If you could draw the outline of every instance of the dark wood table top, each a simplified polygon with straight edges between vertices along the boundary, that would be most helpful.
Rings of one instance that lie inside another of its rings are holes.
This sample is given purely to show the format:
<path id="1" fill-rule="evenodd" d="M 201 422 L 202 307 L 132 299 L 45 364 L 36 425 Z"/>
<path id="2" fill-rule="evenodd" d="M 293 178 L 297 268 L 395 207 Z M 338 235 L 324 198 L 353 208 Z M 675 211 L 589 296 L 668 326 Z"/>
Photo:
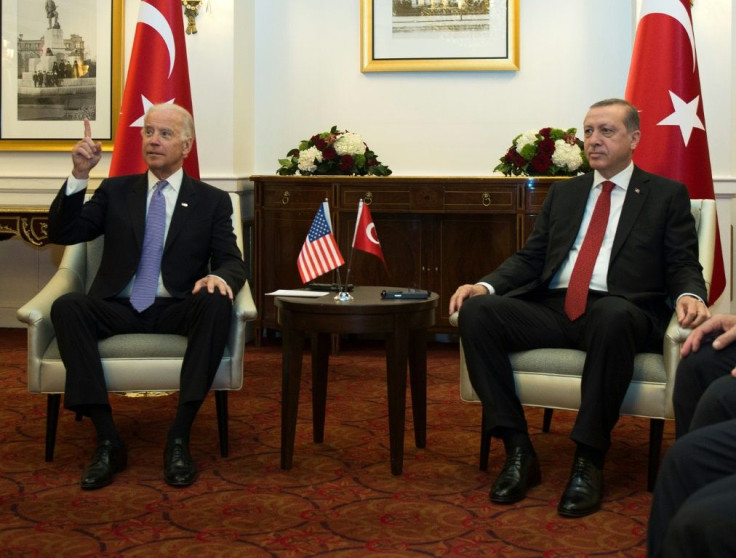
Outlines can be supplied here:
<path id="1" fill-rule="evenodd" d="M 337 315 L 348 315 L 357 313 L 366 314 L 390 314 L 436 308 L 440 295 L 431 291 L 426 299 L 412 299 L 408 298 L 396 299 L 381 299 L 381 291 L 409 290 L 405 288 L 386 286 L 357 286 L 350 293 L 354 299 L 345 301 L 335 300 L 336 292 L 330 292 L 320 297 L 295 297 L 279 295 L 275 297 L 275 303 L 277 307 L 290 310 Z"/>

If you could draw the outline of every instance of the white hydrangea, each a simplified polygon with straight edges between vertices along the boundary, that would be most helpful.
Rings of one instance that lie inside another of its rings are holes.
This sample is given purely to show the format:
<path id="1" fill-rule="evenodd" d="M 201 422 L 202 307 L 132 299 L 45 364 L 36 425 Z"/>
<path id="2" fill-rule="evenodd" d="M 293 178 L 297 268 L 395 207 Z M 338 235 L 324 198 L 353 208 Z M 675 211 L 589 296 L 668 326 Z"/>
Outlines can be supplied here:
<path id="1" fill-rule="evenodd" d="M 555 150 L 552 156 L 552 163 L 560 167 L 565 168 L 571 172 L 575 171 L 583 164 L 583 160 L 580 148 L 576 145 L 569 144 L 564 140 L 560 139 L 555 141 Z"/>
<path id="2" fill-rule="evenodd" d="M 313 172 L 317 169 L 317 165 L 315 163 L 315 159 L 320 164 L 323 160 L 322 153 L 317 147 L 313 146 L 299 152 L 298 169 L 303 172 Z"/>
<path id="3" fill-rule="evenodd" d="M 334 143 L 334 147 L 338 155 L 343 155 L 347 154 L 353 156 L 365 153 L 366 148 L 362 138 L 358 133 L 346 132 L 339 137 Z"/>
<path id="4" fill-rule="evenodd" d="M 533 130 L 533 129 L 525 132 L 518 137 L 515 142 L 517 152 L 520 153 L 525 146 L 529 144 L 534 144 L 537 140 L 537 136 L 538 130 Z"/>

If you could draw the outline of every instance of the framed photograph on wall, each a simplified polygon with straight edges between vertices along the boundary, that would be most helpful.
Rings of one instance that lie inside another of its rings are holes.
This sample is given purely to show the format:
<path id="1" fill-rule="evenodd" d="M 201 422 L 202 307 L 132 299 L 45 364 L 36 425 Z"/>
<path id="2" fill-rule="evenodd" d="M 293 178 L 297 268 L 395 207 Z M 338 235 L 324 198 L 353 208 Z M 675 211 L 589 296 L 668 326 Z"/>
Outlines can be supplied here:
<path id="1" fill-rule="evenodd" d="M 361 72 L 447 71 L 514 71 L 519 69 L 519 0 L 361 0 Z"/>
<path id="2" fill-rule="evenodd" d="M 101 141 L 105 150 L 112 149 L 122 96 L 124 0 L 0 0 L 0 25 L 2 36 L 2 54 L 0 72 L 0 151 L 67 151 L 82 137 L 84 118 L 91 120 L 96 140 Z"/>

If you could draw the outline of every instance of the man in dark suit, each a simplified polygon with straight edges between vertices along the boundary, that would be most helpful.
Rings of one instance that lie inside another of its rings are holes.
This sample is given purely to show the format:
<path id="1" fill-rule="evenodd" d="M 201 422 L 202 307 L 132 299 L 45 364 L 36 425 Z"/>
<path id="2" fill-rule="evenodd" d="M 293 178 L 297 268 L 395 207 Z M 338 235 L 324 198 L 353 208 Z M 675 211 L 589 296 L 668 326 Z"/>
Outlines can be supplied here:
<path id="1" fill-rule="evenodd" d="M 459 326 L 471 382 L 483 405 L 486 431 L 503 440 L 507 456 L 503 469 L 489 492 L 491 501 L 504 504 L 520 501 L 541 480 L 540 465 L 530 439 L 522 406 L 516 393 L 508 352 L 545 347 L 575 348 L 587 351 L 581 390 L 581 404 L 571 436 L 577 447 L 571 473 L 557 510 L 565 517 L 581 517 L 599 510 L 603 487 L 602 471 L 612 429 L 618 419 L 621 404 L 633 374 L 634 355 L 646 349 L 661 350 L 662 337 L 674 305 L 682 327 L 696 326 L 707 318 L 706 291 L 698 258 L 697 238 L 686 186 L 645 172 L 633 165 L 632 156 L 640 137 L 638 110 L 621 99 L 609 99 L 592 105 L 584 120 L 585 153 L 594 171 L 553 185 L 524 247 L 476 284 L 461 285 L 450 300 L 450 313 L 459 310 Z M 588 230 L 599 232 L 598 246 L 593 251 L 585 240 Z M 599 197 L 609 205 L 602 219 L 596 216 Z M 588 267 L 588 275 L 581 283 L 579 269 Z"/>
<path id="2" fill-rule="evenodd" d="M 194 142 L 194 127 L 191 115 L 180 106 L 165 104 L 152 106 L 146 113 L 142 130 L 142 152 L 149 170 L 144 174 L 105 179 L 88 202 L 84 202 L 89 173 L 101 159 L 101 145 L 92 141 L 89 122 L 85 120 L 85 135 L 72 149 L 73 171 L 52 203 L 49 213 L 48 234 L 51 242 L 67 245 L 85 242 L 104 234 L 104 248 L 100 266 L 88 294 L 67 294 L 54 301 L 51 314 L 62 359 L 66 367 L 65 407 L 90 417 L 97 431 L 98 445 L 92 460 L 82 474 L 82 489 L 96 489 L 110 484 L 114 474 L 126 468 L 127 452 L 114 423 L 97 345 L 98 340 L 115 334 L 141 332 L 176 333 L 189 337 L 181 372 L 179 400 L 176 416 L 169 432 L 164 453 L 164 478 L 171 486 L 188 486 L 196 479 L 197 471 L 189 451 L 189 433 L 196 415 L 209 390 L 226 345 L 233 297 L 245 283 L 246 271 L 231 223 L 232 206 L 227 193 L 188 176 L 181 167 Z"/>
<path id="3" fill-rule="evenodd" d="M 714 379 L 705 390 L 696 407 L 689 429 L 665 454 L 653 493 L 652 508 L 648 526 L 648 557 L 653 558 L 716 558 L 736 556 L 736 379 L 733 372 Z M 715 354 L 733 362 L 726 352 L 720 351 Z"/>
<path id="4" fill-rule="evenodd" d="M 683 358 L 678 366 L 675 387 L 673 393 L 673 404 L 675 415 L 675 434 L 678 439 L 686 434 L 691 428 L 695 411 L 703 394 L 712 382 L 723 376 L 736 373 L 736 337 L 736 314 L 717 314 L 692 331 L 683 345 L 681 353 Z"/>

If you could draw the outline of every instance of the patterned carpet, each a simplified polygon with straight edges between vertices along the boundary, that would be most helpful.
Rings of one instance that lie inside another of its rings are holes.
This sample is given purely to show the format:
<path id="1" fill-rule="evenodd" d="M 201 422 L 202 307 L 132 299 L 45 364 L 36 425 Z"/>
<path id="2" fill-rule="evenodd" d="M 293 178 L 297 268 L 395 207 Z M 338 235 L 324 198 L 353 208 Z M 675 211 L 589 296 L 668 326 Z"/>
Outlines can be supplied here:
<path id="1" fill-rule="evenodd" d="M 28 394 L 25 383 L 25 330 L 0 329 L 0 381 L 6 402 L 0 410 L 0 557 L 115 557 L 370 556 L 492 556 L 525 557 L 644 556 L 644 540 L 651 495 L 645 491 L 648 421 L 624 417 L 617 426 L 605 473 L 606 491 L 602 511 L 581 520 L 563 519 L 556 514 L 557 501 L 567 479 L 573 448 L 568 436 L 574 413 L 556 412 L 550 433 L 541 433 L 541 410 L 528 409 L 533 439 L 542 463 L 543 481 L 523 502 L 510 506 L 492 505 L 487 492 L 502 463 L 502 452 L 493 447 L 489 474 L 477 467 L 479 406 L 459 401 L 456 344 L 431 344 L 429 356 L 427 449 L 414 448 L 408 403 L 404 475 L 393 478 L 389 469 L 384 357 L 379 344 L 345 340 L 339 356 L 331 358 L 325 443 L 312 443 L 308 356 L 305 368 L 293 470 L 280 470 L 280 347 L 247 347 L 245 389 L 230 395 L 230 458 L 219 457 L 213 398 L 206 401 L 192 434 L 192 451 L 201 473 L 198 481 L 187 489 L 172 489 L 162 481 L 162 444 L 177 401 L 174 396 L 141 399 L 114 396 L 113 404 L 120 430 L 129 447 L 129 465 L 108 488 L 86 493 L 78 488 L 79 477 L 94 448 L 94 433 L 89 421 L 76 422 L 72 414 L 62 411 L 54 463 L 43 462 L 46 397 Z M 672 424 L 665 428 L 666 445 L 672 442 Z"/>

